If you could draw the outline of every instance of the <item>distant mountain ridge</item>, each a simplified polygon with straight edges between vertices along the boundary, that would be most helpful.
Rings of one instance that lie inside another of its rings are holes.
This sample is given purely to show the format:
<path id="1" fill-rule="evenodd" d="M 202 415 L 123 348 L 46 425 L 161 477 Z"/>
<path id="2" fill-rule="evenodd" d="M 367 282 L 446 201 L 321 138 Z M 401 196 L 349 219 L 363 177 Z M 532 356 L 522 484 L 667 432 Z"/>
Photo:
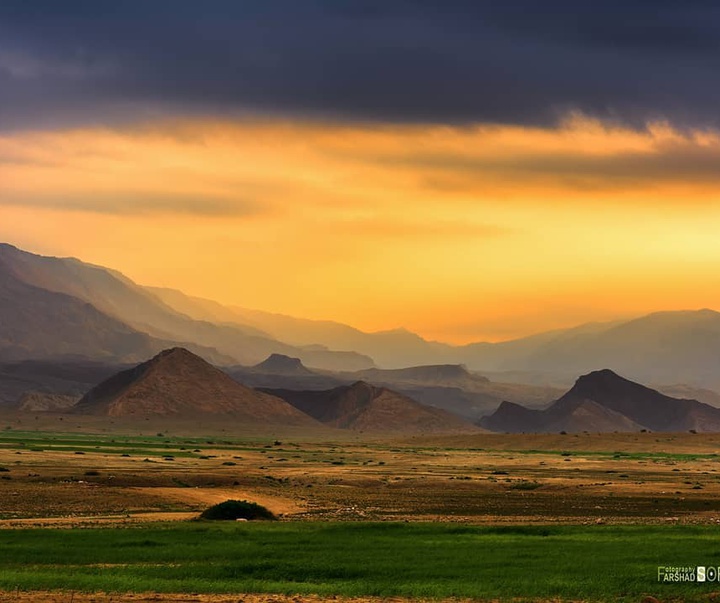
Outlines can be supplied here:
<path id="1" fill-rule="evenodd" d="M 147 287 L 148 291 L 156 295 L 168 305 L 199 320 L 213 320 L 255 329 L 286 343 L 302 348 L 319 345 L 335 350 L 350 350 L 370 357 L 379 365 L 387 367 L 402 367 L 411 365 L 435 363 L 446 354 L 452 354 L 453 346 L 437 342 L 428 342 L 416 334 L 401 328 L 391 330 L 368 333 L 344 324 L 332 321 L 304 319 L 281 314 L 248 309 L 237 306 L 224 306 L 211 300 L 186 295 L 179 291 L 165 288 Z M 313 366 L 312 361 L 307 359 L 308 366 Z"/>
<path id="2" fill-rule="evenodd" d="M 474 344 L 464 348 L 476 360 L 467 362 L 471 367 L 481 363 L 488 371 L 521 371 L 565 375 L 585 373 L 604 366 L 624 374 L 635 380 L 657 384 L 682 383 L 713 389 L 720 389 L 720 371 L 716 370 L 720 362 L 720 313 L 709 309 L 691 311 L 656 312 L 633 320 L 594 325 L 590 328 L 577 328 L 551 334 L 495 344 Z"/>
<path id="3" fill-rule="evenodd" d="M 35 358 L 93 358 L 99 360 L 133 361 L 154 354 L 168 344 L 136 330 L 116 319 L 103 313 L 90 304 L 67 294 L 46 290 L 27 283 L 17 278 L 0 254 L 0 360 L 7 361 Z"/>
<path id="4" fill-rule="evenodd" d="M 118 272 L 82 262 L 73 258 L 58 258 L 35 255 L 6 244 L 0 244 L 0 269 L 6 280 L 45 292 L 42 316 L 36 316 L 37 321 L 48 320 L 60 324 L 71 320 L 67 310 L 56 310 L 48 300 L 53 299 L 64 308 L 69 307 L 68 298 L 76 300 L 75 306 L 89 306 L 98 314 L 117 321 L 113 329 L 139 341 L 145 340 L 145 351 L 130 355 L 124 354 L 120 343 L 115 344 L 121 349 L 116 354 L 111 346 L 101 354 L 90 346 L 76 353 L 90 358 L 107 356 L 119 361 L 146 358 L 173 343 L 180 343 L 197 351 L 214 362 L 225 364 L 258 362 L 270 354 L 278 352 L 300 357 L 318 366 L 332 369 L 355 370 L 374 366 L 372 359 L 350 351 L 335 352 L 324 349 L 308 351 L 272 339 L 259 333 L 255 328 L 238 325 L 225 325 L 196 320 L 173 309 L 157 297 Z M 45 350 L 34 351 L 28 344 L 25 355 L 14 354 L 26 358 L 43 357 Z M 53 334 L 52 329 L 46 329 L 44 335 L 46 341 Z M 8 312 L 0 306 L 0 318 Z M 106 330 L 111 328 L 109 320 L 106 320 Z M 87 309 L 84 314 L 88 315 L 92 312 Z M 72 336 L 62 340 L 72 341 Z M 119 332 L 115 339 L 120 340 Z"/>
<path id="5" fill-rule="evenodd" d="M 383 369 L 390 370 L 419 365 L 464 365 L 471 371 L 519 375 L 514 383 L 529 383 L 524 375 L 545 376 L 534 383 L 572 382 L 573 376 L 607 366 L 640 381 L 662 384 L 684 383 L 694 387 L 720 390 L 720 371 L 715 370 L 720 360 L 720 313 L 710 310 L 659 312 L 638 318 L 589 323 L 497 343 L 480 342 L 457 346 L 429 341 L 403 329 L 374 333 L 366 333 L 339 323 L 309 320 L 237 307 L 225 307 L 210 301 L 185 296 L 183 308 L 200 316 L 222 316 L 224 320 L 259 329 L 283 341 L 297 345 L 321 344 L 337 349 L 353 350 L 369 355 Z M 163 298 L 169 304 L 177 303 L 178 292 L 166 294 Z"/>
<path id="6" fill-rule="evenodd" d="M 694 400 L 672 398 L 657 391 L 624 378 L 609 369 L 604 369 L 581 376 L 569 391 L 544 410 L 529 409 L 517 404 L 504 402 L 493 414 L 483 418 L 479 424 L 492 431 L 517 432 L 638 431 L 642 429 L 665 432 L 694 430 L 700 432 L 711 432 L 720 431 L 720 409 Z"/>
<path id="7" fill-rule="evenodd" d="M 469 372 L 465 367 L 458 365 L 438 365 L 411 367 L 406 369 L 372 369 L 354 372 L 337 372 L 313 370 L 305 367 L 300 360 L 278 355 L 273 355 L 261 363 L 250 367 L 236 366 L 227 368 L 228 373 L 241 382 L 255 387 L 277 389 L 302 390 L 326 390 L 360 381 L 365 381 L 375 386 L 391 389 L 425 405 L 445 410 L 459 416 L 475 421 L 488 412 L 493 410 L 505 399 L 519 401 L 535 406 L 541 406 L 557 398 L 563 392 L 554 388 L 492 382 L 486 378 Z"/>
<path id="8" fill-rule="evenodd" d="M 422 387 L 455 388 L 457 405 L 465 404 L 461 397 L 472 392 L 477 407 L 489 404 L 499 393 L 488 394 L 479 383 L 479 372 L 508 376 L 495 380 L 545 384 L 569 384 L 574 376 L 605 366 L 638 381 L 660 385 L 684 384 L 691 393 L 694 388 L 704 399 L 720 401 L 715 391 L 720 391 L 720 313 L 710 310 L 659 312 L 635 319 L 582 325 L 499 343 L 479 343 L 457 346 L 428 341 L 402 328 L 370 334 L 336 322 L 311 320 L 230 306 L 186 295 L 174 290 L 140 287 L 118 272 L 69 258 L 49 258 L 25 252 L 6 244 L 0 244 L 0 317 L 8 326 L 0 336 L 0 361 L 27 358 L 70 357 L 123 362 L 144 359 L 171 345 L 182 345 L 217 364 L 253 366 L 274 353 L 300 359 L 306 367 L 348 373 L 371 369 L 404 370 L 413 366 L 465 366 L 471 376 L 459 384 L 437 376 L 432 387 L 428 382 Z M 372 374 L 372 381 L 401 381 L 416 388 L 421 382 L 409 375 Z M 438 402 L 447 392 L 424 389 L 425 401 Z M 66 330 L 54 339 L 52 324 Z M 517 401 L 506 386 L 508 400 Z M 536 400 L 544 396 L 538 389 Z"/>

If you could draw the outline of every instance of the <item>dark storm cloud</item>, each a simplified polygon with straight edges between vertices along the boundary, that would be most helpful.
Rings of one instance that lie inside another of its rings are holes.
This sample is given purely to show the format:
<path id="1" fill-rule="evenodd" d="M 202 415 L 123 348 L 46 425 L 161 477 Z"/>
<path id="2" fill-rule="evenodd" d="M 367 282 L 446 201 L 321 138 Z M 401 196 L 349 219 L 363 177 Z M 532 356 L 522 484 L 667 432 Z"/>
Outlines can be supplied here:
<path id="1" fill-rule="evenodd" d="M 583 154 L 581 148 L 576 151 L 523 153 L 513 157 L 476 157 L 456 154 L 412 153 L 403 157 L 380 156 L 373 159 L 379 165 L 394 165 L 425 173 L 426 184 L 434 189 L 450 188 L 449 182 L 457 190 L 467 190 L 487 182 L 489 175 L 502 175 L 510 182 L 526 182 L 539 179 L 560 182 L 567 188 L 577 188 L 582 190 L 645 187 L 652 185 L 662 186 L 674 183 L 720 186 L 720 143 L 699 145 L 689 139 L 659 145 L 651 151 L 642 152 L 625 150 L 606 155 Z"/>
<path id="2" fill-rule="evenodd" d="M 571 109 L 639 125 L 649 119 L 666 118 L 679 125 L 717 125 L 720 85 L 720 3 L 707 1 L 638 0 L 587 2 L 559 0 L 342 2 L 338 0 L 152 1 L 78 1 L 6 0 L 0 4 L 0 127 L 6 129 L 142 118 L 179 113 L 226 115 L 261 112 L 335 119 L 451 123 L 484 122 L 549 125 Z"/>

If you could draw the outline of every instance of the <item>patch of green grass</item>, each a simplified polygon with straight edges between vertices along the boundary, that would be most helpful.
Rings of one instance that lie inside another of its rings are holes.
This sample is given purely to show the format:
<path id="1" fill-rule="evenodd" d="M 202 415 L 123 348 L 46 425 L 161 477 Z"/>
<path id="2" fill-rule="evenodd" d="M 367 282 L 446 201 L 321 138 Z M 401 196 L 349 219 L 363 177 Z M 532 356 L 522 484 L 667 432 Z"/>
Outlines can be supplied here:
<path id="1" fill-rule="evenodd" d="M 27 529 L 6 531 L 0 541 L 0 589 L 62 589 L 123 592 L 220 592 L 310 593 L 351 596 L 462 597 L 507 600 L 517 597 L 596 601 L 636 601 L 644 595 L 697 602 L 718 586 L 713 584 L 658 584 L 658 565 L 712 565 L 720 553 L 720 528 L 687 526 L 512 526 L 490 527 L 447 524 L 353 523 L 233 523 L 223 524 L 196 523 L 107 529 Z"/>

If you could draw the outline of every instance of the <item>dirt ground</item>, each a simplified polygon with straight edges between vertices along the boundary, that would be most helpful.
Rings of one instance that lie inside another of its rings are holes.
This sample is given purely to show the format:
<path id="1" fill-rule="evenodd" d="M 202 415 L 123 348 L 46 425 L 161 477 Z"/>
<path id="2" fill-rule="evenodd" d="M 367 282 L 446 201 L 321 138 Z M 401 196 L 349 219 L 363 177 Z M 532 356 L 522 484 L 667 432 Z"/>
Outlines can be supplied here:
<path id="1" fill-rule="evenodd" d="M 188 520 L 210 505 L 232 498 L 258 501 L 286 520 L 361 520 L 456 521 L 482 523 L 720 523 L 720 435 L 673 434 L 483 435 L 367 442 L 280 441 L 272 439 L 185 441 L 179 437 L 157 436 L 157 442 L 139 444 L 104 434 L 83 446 L 75 440 L 70 445 L 61 436 L 38 433 L 26 438 L 5 432 L 0 433 L 0 527 L 88 525 L 146 521 Z"/>

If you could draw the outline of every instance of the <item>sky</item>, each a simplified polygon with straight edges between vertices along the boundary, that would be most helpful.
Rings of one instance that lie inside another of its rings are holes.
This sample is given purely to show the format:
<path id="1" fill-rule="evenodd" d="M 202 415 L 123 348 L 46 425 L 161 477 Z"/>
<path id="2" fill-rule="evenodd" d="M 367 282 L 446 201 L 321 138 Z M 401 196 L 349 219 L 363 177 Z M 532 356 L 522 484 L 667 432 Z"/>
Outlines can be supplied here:
<path id="1" fill-rule="evenodd" d="M 337 320 L 370 331 L 404 327 L 431 339 L 457 343 L 504 340 L 546 330 L 667 310 L 720 307 L 720 78 L 720 4 L 708 1 L 627 0 L 586 3 L 556 0 L 460 1 L 182 1 L 5 1 L 0 4 L 0 239 L 36 253 L 75 257 L 117 269 L 139 283 L 171 287 L 228 304 L 312 318 Z"/>

